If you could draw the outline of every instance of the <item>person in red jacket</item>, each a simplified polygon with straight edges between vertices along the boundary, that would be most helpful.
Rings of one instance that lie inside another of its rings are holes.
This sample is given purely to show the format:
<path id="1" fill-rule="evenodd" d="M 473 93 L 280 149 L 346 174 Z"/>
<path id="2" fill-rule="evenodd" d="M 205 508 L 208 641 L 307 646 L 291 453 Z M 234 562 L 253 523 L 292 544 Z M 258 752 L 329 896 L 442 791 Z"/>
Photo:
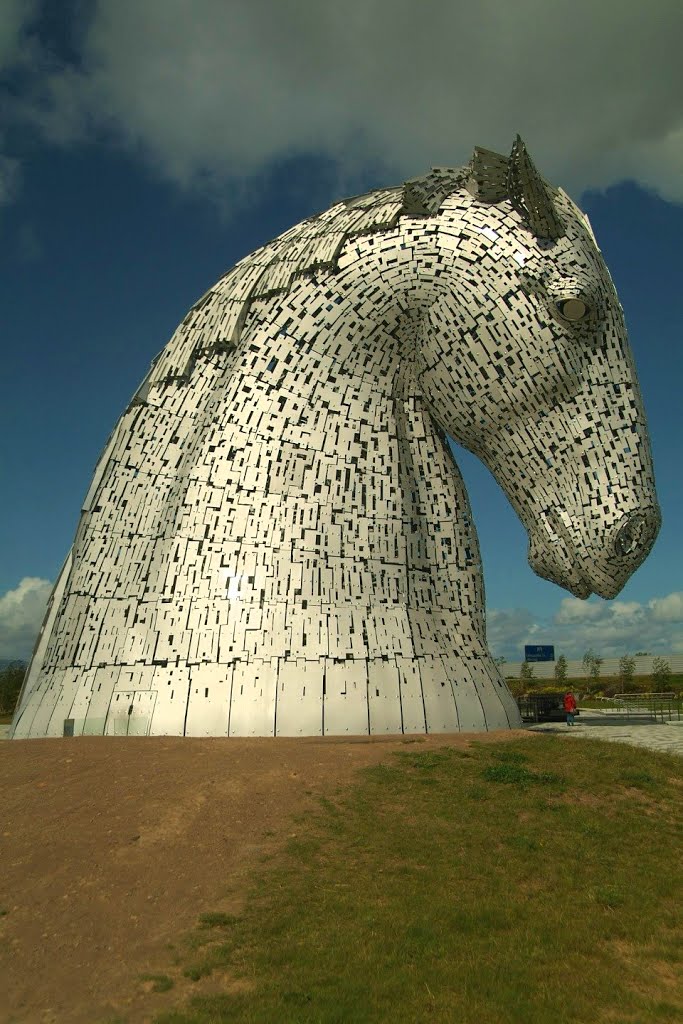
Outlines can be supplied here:
<path id="1" fill-rule="evenodd" d="M 575 725 L 574 716 L 577 706 L 573 693 L 567 692 L 565 695 L 563 705 L 565 711 L 568 725 Z"/>

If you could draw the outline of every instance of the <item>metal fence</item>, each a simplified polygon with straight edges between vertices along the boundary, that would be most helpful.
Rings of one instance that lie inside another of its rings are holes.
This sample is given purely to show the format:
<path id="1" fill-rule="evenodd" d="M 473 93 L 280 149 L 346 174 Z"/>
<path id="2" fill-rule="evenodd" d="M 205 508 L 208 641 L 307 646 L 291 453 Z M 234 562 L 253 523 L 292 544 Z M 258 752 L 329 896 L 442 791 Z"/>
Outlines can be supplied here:
<path id="1" fill-rule="evenodd" d="M 672 692 L 665 693 L 624 693 L 609 697 L 599 697 L 600 705 L 609 713 L 629 719 L 645 719 L 656 722 L 683 721 L 683 695 Z M 555 693 L 528 693 L 516 698 L 522 719 L 527 722 L 554 721 L 564 720 L 566 716 L 563 707 L 564 692 Z M 590 716 L 590 706 L 583 712 Z"/>
<path id="2" fill-rule="evenodd" d="M 541 721 L 562 720 L 566 719 L 566 713 L 563 708 L 564 693 L 529 693 L 516 698 L 522 720 L 537 722 Z"/>
<path id="3" fill-rule="evenodd" d="M 672 692 L 660 693 L 627 693 L 617 694 L 610 698 L 604 698 L 605 703 L 613 704 L 616 709 L 628 717 L 646 717 L 656 721 L 667 721 L 676 720 L 680 721 L 683 717 L 683 709 L 681 695 Z"/>

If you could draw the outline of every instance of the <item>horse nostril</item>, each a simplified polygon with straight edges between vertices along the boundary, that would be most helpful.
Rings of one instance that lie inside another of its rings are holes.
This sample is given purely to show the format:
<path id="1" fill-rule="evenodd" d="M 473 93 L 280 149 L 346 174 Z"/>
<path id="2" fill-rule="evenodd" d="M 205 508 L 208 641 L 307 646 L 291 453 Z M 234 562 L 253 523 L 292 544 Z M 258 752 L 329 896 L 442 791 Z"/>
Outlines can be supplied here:
<path id="1" fill-rule="evenodd" d="M 645 545 L 650 548 L 657 532 L 652 515 L 641 513 L 631 514 L 619 530 L 614 541 L 614 550 L 617 557 L 627 557 L 641 551 Z"/>
<path id="2" fill-rule="evenodd" d="M 618 556 L 626 556 L 634 551 L 638 542 L 640 531 L 634 523 L 630 522 L 621 528 L 615 542 L 615 551 Z"/>

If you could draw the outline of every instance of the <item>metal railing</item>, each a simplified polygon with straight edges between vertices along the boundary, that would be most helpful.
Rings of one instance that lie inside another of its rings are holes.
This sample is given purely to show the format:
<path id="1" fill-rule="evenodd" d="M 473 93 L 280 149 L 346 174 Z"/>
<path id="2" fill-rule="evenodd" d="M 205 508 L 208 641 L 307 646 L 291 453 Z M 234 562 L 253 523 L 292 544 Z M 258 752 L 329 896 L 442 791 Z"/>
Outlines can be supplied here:
<path id="1" fill-rule="evenodd" d="M 516 701 L 523 721 L 529 721 L 536 722 L 554 720 L 561 720 L 566 717 L 563 707 L 563 693 L 530 693 L 517 697 Z"/>
<path id="2" fill-rule="evenodd" d="M 613 705 L 628 718 L 633 717 L 646 717 L 656 721 L 682 720 L 683 716 L 683 709 L 681 696 L 673 692 L 655 693 L 627 693 L 617 694 L 610 698 L 605 698 L 605 702 Z"/>

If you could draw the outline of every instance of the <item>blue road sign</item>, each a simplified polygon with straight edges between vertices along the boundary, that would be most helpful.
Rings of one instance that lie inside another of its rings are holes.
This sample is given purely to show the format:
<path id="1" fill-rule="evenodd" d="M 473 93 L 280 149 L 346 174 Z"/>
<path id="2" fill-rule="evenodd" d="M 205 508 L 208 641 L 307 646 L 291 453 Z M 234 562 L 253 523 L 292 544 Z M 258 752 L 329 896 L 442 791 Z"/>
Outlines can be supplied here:
<path id="1" fill-rule="evenodd" d="M 524 650 L 525 655 L 524 660 L 527 662 L 546 662 L 555 660 L 554 646 L 550 645 L 525 645 Z"/>

